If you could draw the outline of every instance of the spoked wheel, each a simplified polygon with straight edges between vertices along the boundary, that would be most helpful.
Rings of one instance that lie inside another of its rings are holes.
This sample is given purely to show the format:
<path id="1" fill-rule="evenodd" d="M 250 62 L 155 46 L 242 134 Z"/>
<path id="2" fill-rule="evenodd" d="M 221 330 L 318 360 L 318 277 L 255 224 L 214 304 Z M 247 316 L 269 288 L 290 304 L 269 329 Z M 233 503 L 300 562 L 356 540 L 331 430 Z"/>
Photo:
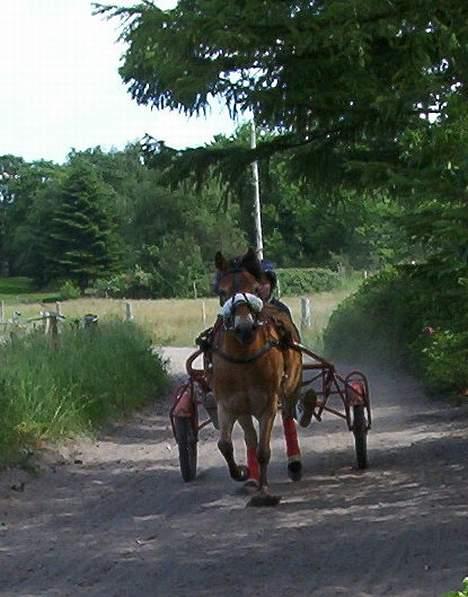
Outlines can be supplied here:
<path id="1" fill-rule="evenodd" d="M 175 416 L 174 421 L 175 433 L 178 446 L 180 468 L 182 477 L 185 482 L 193 481 L 196 477 L 197 467 L 197 438 L 194 431 L 191 418 L 187 417 Z"/>
<path id="2" fill-rule="evenodd" d="M 365 469 L 368 467 L 367 446 L 367 436 L 370 425 L 370 418 L 369 401 L 367 381 L 359 372 L 353 372 L 346 380 L 346 392 L 348 417 L 352 413 L 352 419 L 347 421 L 354 436 L 357 463 L 358 469 Z"/>
<path id="3" fill-rule="evenodd" d="M 368 428 L 365 413 L 365 409 L 364 405 L 353 406 L 353 431 L 355 442 L 355 446 L 357 461 L 357 465 L 359 469 L 366 469 L 368 465 L 367 450 L 367 432 Z"/>

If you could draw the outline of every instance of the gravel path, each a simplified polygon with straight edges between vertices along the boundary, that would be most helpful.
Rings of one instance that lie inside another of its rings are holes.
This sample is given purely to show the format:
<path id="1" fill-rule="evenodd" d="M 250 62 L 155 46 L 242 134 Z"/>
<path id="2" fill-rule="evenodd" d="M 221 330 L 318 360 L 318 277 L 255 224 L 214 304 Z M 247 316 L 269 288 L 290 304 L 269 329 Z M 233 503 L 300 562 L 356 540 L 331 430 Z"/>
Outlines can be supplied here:
<path id="1" fill-rule="evenodd" d="M 53 451 L 42 456 L 42 472 L 34 477 L 22 471 L 11 471 L 0 475 L 0 596 L 47 596 L 261 596 L 374 597 L 384 595 L 403 597 L 439 597 L 447 590 L 456 588 L 468 573 L 468 407 L 454 407 L 426 398 L 413 380 L 384 370 L 369 372 L 373 401 L 374 427 L 369 436 L 370 469 L 364 473 L 354 469 L 353 439 L 342 421 L 331 417 L 300 432 L 305 468 L 304 480 L 295 484 L 287 480 L 283 441 L 279 427 L 275 428 L 270 480 L 273 490 L 284 497 L 277 509 L 245 509 L 247 499 L 230 479 L 216 447 L 216 436 L 212 427 L 202 431 L 199 452 L 200 474 L 195 482 L 185 485 L 180 478 L 176 449 L 167 419 L 167 399 L 102 433 L 96 441 L 85 441 L 62 447 L 59 459 Z M 175 376 L 181 374 L 188 349 L 167 349 Z"/>

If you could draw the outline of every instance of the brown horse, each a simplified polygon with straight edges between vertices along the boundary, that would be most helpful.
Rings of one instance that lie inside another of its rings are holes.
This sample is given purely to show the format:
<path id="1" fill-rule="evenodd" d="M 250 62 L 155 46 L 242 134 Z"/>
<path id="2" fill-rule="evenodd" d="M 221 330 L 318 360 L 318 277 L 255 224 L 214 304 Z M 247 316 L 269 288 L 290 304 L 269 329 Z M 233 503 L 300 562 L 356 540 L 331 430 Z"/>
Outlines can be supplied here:
<path id="1" fill-rule="evenodd" d="M 212 359 L 211 382 L 217 403 L 220 431 L 218 446 L 226 461 L 232 478 L 239 481 L 248 479 L 257 481 L 258 493 L 250 500 L 249 505 L 259 506 L 279 504 L 280 497 L 268 494 L 267 471 L 271 452 L 270 447 L 272 430 L 279 402 L 293 399 L 299 387 L 302 377 L 302 355 L 291 347 L 291 340 L 295 329 L 288 316 L 263 302 L 257 295 L 263 275 L 259 262 L 252 248 L 245 255 L 230 263 L 218 252 L 215 259 L 218 280 L 217 287 L 222 303 L 222 325 L 217 326 L 212 343 Z M 295 424 L 292 417 L 282 414 L 289 456 L 296 453 L 289 465 L 290 477 L 300 479 L 300 459 Z M 248 467 L 236 464 L 231 436 L 233 427 L 237 420 L 245 434 Z M 259 439 L 253 423 L 252 416 L 259 422 Z"/>

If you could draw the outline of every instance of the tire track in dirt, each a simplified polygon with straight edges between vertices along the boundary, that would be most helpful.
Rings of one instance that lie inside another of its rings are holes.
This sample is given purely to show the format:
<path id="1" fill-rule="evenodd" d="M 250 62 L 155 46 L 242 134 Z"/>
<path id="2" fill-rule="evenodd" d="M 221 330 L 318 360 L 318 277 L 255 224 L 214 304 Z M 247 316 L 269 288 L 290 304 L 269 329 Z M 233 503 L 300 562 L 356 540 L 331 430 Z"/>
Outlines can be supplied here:
<path id="1" fill-rule="evenodd" d="M 353 440 L 343 421 L 329 417 L 300 432 L 305 470 L 304 479 L 295 485 L 287 480 L 283 441 L 279 427 L 275 427 L 270 485 L 284 497 L 278 509 L 245 509 L 246 498 L 229 478 L 217 449 L 215 430 L 202 430 L 199 448 L 199 475 L 195 483 L 183 484 L 178 468 L 177 453 L 167 417 L 168 404 L 165 400 L 102 432 L 96 441 L 89 440 L 63 447 L 61 459 L 48 457 L 39 476 L 33 477 L 17 470 L 0 475 L 0 595 L 181 596 L 332 596 L 373 597 L 384 595 L 403 597 L 440 597 L 444 591 L 457 587 L 468 572 L 468 505 L 467 501 L 468 407 L 450 407 L 445 402 L 427 399 L 413 379 L 386 370 L 368 371 L 373 399 L 374 428 L 369 435 L 370 470 L 363 472 L 355 470 Z M 167 349 L 175 375 L 181 375 L 188 349 Z M 20 487 L 24 481 L 24 492 L 13 491 L 10 486 Z"/>

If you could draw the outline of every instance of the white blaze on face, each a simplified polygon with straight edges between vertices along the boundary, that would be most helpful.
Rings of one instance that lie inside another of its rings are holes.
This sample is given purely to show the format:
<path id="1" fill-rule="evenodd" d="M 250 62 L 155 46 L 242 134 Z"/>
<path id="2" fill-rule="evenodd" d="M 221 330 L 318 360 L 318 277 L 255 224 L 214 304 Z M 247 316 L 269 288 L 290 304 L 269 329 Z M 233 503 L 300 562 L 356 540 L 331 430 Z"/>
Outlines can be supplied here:
<path id="1" fill-rule="evenodd" d="M 243 303 L 248 303 L 251 309 L 257 313 L 261 311 L 263 307 L 263 302 L 258 296 L 248 293 L 238 293 L 234 295 L 234 296 L 227 300 L 221 310 L 221 314 L 224 319 L 229 319 L 232 315 L 232 311 L 238 304 Z M 250 312 L 248 317 L 249 317 L 253 324 L 253 317 Z M 234 322 L 237 323 L 238 317 L 237 315 Z"/>
<path id="2" fill-rule="evenodd" d="M 250 311 L 247 315 L 242 317 L 238 315 L 234 317 L 234 328 L 235 328 L 239 327 L 241 323 L 245 325 L 247 322 L 251 327 L 254 323 L 254 319 Z"/>

